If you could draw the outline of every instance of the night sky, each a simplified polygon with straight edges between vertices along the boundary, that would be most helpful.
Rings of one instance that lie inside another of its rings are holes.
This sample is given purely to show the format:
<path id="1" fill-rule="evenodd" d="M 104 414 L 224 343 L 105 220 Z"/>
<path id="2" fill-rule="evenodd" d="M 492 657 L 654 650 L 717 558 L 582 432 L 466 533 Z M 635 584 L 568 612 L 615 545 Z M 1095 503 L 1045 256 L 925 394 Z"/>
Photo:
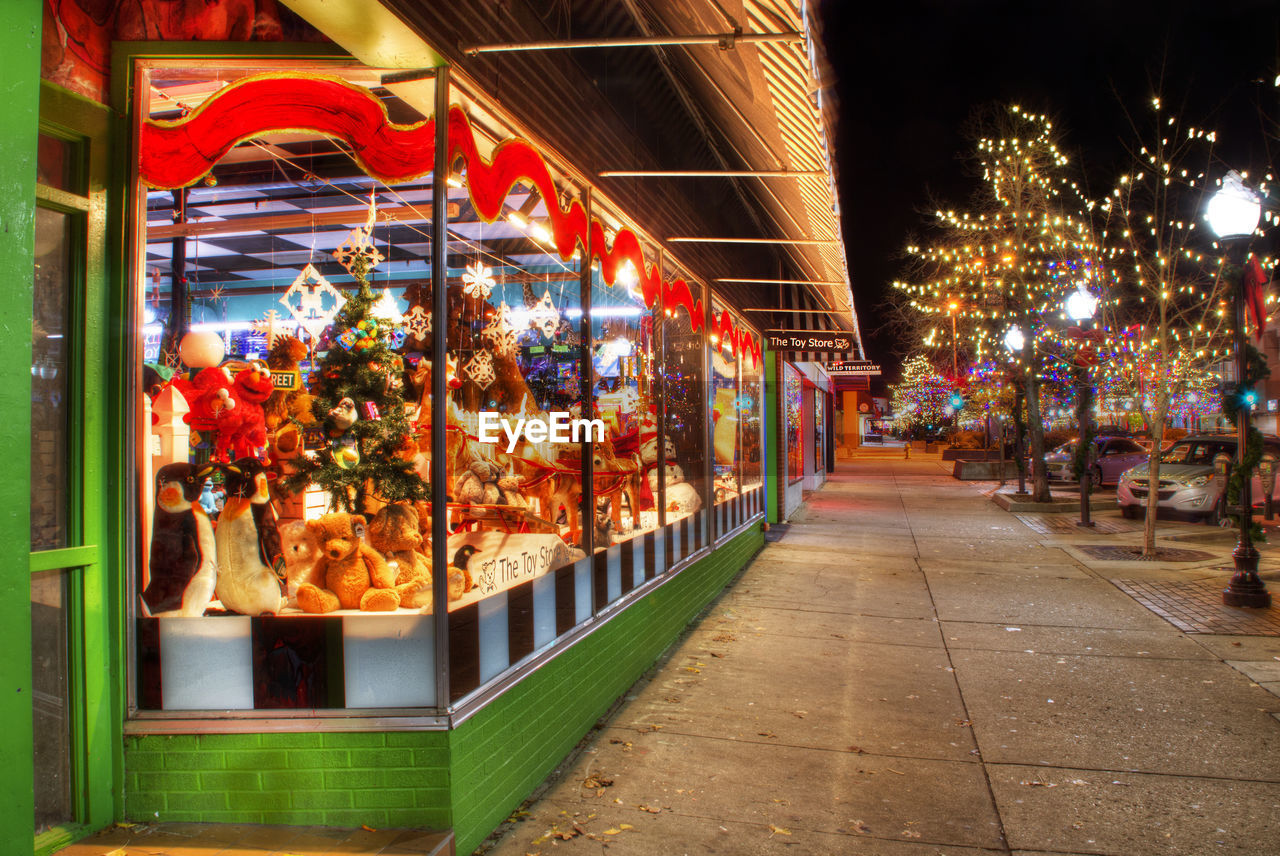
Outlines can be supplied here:
<path id="1" fill-rule="evenodd" d="M 900 253 L 910 237 L 924 238 L 931 197 L 961 211 L 979 183 L 965 174 L 963 124 L 977 105 L 1012 102 L 1052 117 L 1062 148 L 1086 174 L 1093 196 L 1107 194 L 1125 163 L 1122 142 L 1133 138 L 1124 111 L 1141 114 L 1159 85 L 1166 108 L 1176 108 L 1184 122 L 1218 130 L 1222 172 L 1231 167 L 1258 172 L 1280 163 L 1280 139 L 1266 139 L 1259 111 L 1280 122 L 1280 90 L 1273 85 L 1280 68 L 1280 0 L 1208 0 L 1049 2 L 1038 0 L 897 0 L 872 6 L 845 0 L 825 0 L 827 50 L 837 76 L 840 124 L 836 146 L 844 231 L 854 297 L 868 358 L 884 365 L 885 381 L 893 381 L 904 347 L 880 327 L 880 306 L 905 263 Z"/>

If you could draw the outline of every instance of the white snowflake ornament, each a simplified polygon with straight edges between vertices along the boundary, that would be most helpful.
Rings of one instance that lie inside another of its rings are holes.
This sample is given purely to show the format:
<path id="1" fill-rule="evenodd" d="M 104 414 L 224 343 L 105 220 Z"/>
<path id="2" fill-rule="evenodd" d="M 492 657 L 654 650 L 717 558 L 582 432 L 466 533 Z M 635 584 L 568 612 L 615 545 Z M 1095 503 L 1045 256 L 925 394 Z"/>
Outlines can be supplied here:
<path id="1" fill-rule="evenodd" d="M 353 273 L 356 261 L 364 258 L 366 272 L 371 271 L 386 258 L 376 248 L 371 237 L 376 220 L 376 205 L 374 193 L 371 191 L 366 223 L 349 233 L 344 242 L 335 249 L 332 255 L 349 273 Z"/>
<path id="2" fill-rule="evenodd" d="M 560 319 L 559 311 L 552 300 L 549 290 L 544 290 L 544 294 L 540 301 L 531 308 L 529 315 L 529 319 L 533 326 L 540 330 L 547 339 L 553 337 L 559 325 Z"/>
<path id="3" fill-rule="evenodd" d="M 292 331 L 288 325 L 283 324 L 283 316 L 277 311 L 273 309 L 267 311 L 262 319 L 250 322 L 253 330 L 265 337 L 268 350 L 272 348 L 280 338 L 290 335 Z"/>
<path id="4" fill-rule="evenodd" d="M 471 360 L 467 363 L 464 369 L 469 378 L 483 390 L 487 389 L 496 379 L 492 356 L 488 350 L 481 350 L 475 354 Z"/>
<path id="5" fill-rule="evenodd" d="M 346 298 L 316 270 L 313 265 L 307 264 L 279 302 L 287 308 L 296 322 L 308 332 L 314 342 L 346 303 Z M 333 302 L 326 308 L 326 296 Z M 292 301 L 296 294 L 297 304 Z"/>
<path id="6" fill-rule="evenodd" d="M 500 357 L 506 357 L 514 354 L 517 344 L 517 334 L 509 319 L 511 310 L 504 300 L 496 311 L 495 316 L 481 331 L 481 336 L 491 343 L 494 354 Z"/>
<path id="7" fill-rule="evenodd" d="M 407 330 L 416 338 L 425 338 L 425 334 L 432 332 L 432 314 L 419 305 L 415 305 L 403 319 L 403 323 Z"/>
<path id="8" fill-rule="evenodd" d="M 464 285 L 463 291 L 467 296 L 485 299 L 489 297 L 495 284 L 492 268 L 478 263 L 466 265 L 466 271 L 462 276 L 462 281 Z"/>

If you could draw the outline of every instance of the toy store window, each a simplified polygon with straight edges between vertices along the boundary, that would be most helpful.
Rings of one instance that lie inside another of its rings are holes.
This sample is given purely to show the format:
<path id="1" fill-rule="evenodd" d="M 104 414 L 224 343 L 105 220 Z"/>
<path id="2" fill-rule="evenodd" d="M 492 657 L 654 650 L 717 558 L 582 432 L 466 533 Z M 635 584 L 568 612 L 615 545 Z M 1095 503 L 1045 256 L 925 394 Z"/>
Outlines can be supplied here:
<path id="1" fill-rule="evenodd" d="M 656 462 L 663 467 L 658 481 L 661 506 L 665 515 L 665 567 L 669 568 L 706 546 L 709 541 L 709 519 L 704 505 L 710 470 L 708 459 L 707 403 L 708 395 L 706 307 L 707 291 L 678 270 L 664 271 L 663 322 L 663 420 L 665 447 Z"/>
<path id="2" fill-rule="evenodd" d="M 456 703 L 592 616 L 592 582 L 582 544 L 590 518 L 581 512 L 583 452 L 590 428 L 588 349 L 584 345 L 583 293 L 590 285 L 576 215 L 585 213 L 580 191 L 535 148 L 501 120 L 469 104 L 473 148 L 453 164 L 460 185 L 449 193 L 459 208 L 448 229 L 448 342 L 450 396 L 445 409 L 449 537 L 443 555 L 449 589 L 449 697 Z M 518 177 L 499 185 L 501 175 Z"/>
<path id="3" fill-rule="evenodd" d="M 437 704 L 428 493 L 430 336 L 433 176 L 424 169 L 377 159 L 348 140 L 306 130 L 312 119 L 266 106 L 292 86 L 314 87 L 311 101 L 377 122 L 382 109 L 401 138 L 421 125 L 434 100 L 433 80 L 383 87 L 379 70 L 338 65 L 290 79 L 245 64 L 233 67 L 151 67 L 140 73 L 139 112 L 151 131 L 169 122 L 193 140 L 233 124 L 247 135 L 216 161 L 173 184 L 154 177 L 179 158 L 160 158 L 142 134 L 143 265 L 137 295 L 138 457 L 140 538 L 136 553 L 136 706 L 145 711 L 430 708 Z M 330 573 L 339 564 L 365 569 L 365 584 L 358 586 Z M 381 180 L 369 174 L 369 164 L 398 173 Z M 420 146 L 401 150 L 411 162 Z"/>
<path id="4" fill-rule="evenodd" d="M 763 488 L 764 477 L 763 460 L 762 406 L 764 393 L 763 378 L 763 353 L 758 358 L 748 357 L 740 362 L 740 389 L 736 409 L 739 422 L 739 443 L 738 452 L 741 469 L 741 492 L 744 497 Z M 749 508 L 758 510 L 763 508 L 763 504 L 757 501 L 750 504 Z M 759 333 L 752 331 L 755 342 L 762 341 Z"/>
<path id="5" fill-rule="evenodd" d="M 791 363 L 783 363 L 783 416 L 785 439 L 787 481 L 789 485 L 801 481 L 804 476 L 803 392 L 803 376 Z"/>
<path id="6" fill-rule="evenodd" d="M 739 353 L 738 334 L 741 322 L 719 300 L 713 300 L 712 307 L 713 328 L 708 338 L 711 346 L 711 376 L 709 404 L 712 424 L 714 502 L 717 506 L 734 500 L 739 496 L 740 478 L 739 455 L 741 444 L 741 434 L 738 406 L 740 402 L 740 372 L 744 361 L 749 361 L 750 354 Z M 717 528 L 717 535 L 723 534 L 725 526 Z"/>

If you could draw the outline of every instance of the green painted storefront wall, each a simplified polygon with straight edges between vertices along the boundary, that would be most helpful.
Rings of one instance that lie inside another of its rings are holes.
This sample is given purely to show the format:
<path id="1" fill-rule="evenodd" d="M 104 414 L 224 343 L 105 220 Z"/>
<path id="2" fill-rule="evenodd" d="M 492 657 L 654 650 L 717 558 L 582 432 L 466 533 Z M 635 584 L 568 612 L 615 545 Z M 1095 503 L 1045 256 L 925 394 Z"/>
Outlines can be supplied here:
<path id="1" fill-rule="evenodd" d="M 763 532 L 757 526 L 716 548 L 710 555 L 680 572 L 674 579 L 637 602 L 458 727 L 452 734 L 453 823 L 459 855 L 469 853 L 541 782 L 610 707 L 660 656 L 681 632 L 763 546 Z"/>
<path id="2" fill-rule="evenodd" d="M 470 853 L 546 776 L 750 559 L 763 545 L 763 534 L 754 526 L 687 568 L 543 666 L 452 731 L 353 733 L 225 734 L 127 737 L 125 744 L 125 818 L 130 821 L 185 821 L 385 827 L 418 826 L 455 830 L 458 853 Z"/>
<path id="3" fill-rule="evenodd" d="M 383 733 L 343 733 L 221 734 L 125 737 L 125 818 L 133 822 L 180 821 L 306 825 L 449 828 L 449 736 L 446 731 Z"/>
<path id="4" fill-rule="evenodd" d="M 4 123 L 0 133 L 0 270 L 5 271 L 4 297 L 6 308 L 0 340 L 0 406 L 9 417 L 0 422 L 0 448 L 6 449 L 8 464 L 0 481 L 0 544 L 4 545 L 0 576 L 0 626 L 8 656 L 0 659 L 0 727 L 6 737 L 0 743 L 0 763 L 6 773 L 0 779 L 0 842 L 25 842 L 28 853 L 34 826 L 30 584 L 29 561 L 30 527 L 30 413 L 34 215 L 41 36 L 41 5 L 40 0 L 21 0 L 5 4 L 5 25 L 0 30 L 0 87 L 5 103 Z"/>

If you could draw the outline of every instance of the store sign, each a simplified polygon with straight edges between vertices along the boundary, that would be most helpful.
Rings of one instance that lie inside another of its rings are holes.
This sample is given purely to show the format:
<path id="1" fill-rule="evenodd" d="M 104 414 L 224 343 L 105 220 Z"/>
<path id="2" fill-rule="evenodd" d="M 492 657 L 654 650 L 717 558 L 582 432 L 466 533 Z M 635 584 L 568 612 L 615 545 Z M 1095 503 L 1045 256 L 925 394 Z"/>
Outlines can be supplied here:
<path id="1" fill-rule="evenodd" d="M 506 452 L 512 454 L 522 437 L 530 443 L 549 442 L 555 444 L 577 443 L 585 440 L 589 442 L 605 442 L 606 435 L 605 422 L 600 419 L 590 420 L 575 418 L 568 412 L 552 411 L 548 421 L 538 417 L 525 418 L 519 417 L 514 422 L 503 414 L 495 411 L 480 411 L 478 423 L 477 438 L 481 443 L 498 444 L 501 439 L 498 432 L 500 427 L 508 442 Z"/>
<path id="2" fill-rule="evenodd" d="M 775 352 L 812 352 L 845 353 L 854 350 L 854 338 L 851 333 L 827 331 L 801 330 L 767 330 L 765 336 L 768 347 Z"/>
<path id="3" fill-rule="evenodd" d="M 881 369 L 880 365 L 864 361 L 837 361 L 824 364 L 823 369 L 831 376 L 881 376 Z"/>

